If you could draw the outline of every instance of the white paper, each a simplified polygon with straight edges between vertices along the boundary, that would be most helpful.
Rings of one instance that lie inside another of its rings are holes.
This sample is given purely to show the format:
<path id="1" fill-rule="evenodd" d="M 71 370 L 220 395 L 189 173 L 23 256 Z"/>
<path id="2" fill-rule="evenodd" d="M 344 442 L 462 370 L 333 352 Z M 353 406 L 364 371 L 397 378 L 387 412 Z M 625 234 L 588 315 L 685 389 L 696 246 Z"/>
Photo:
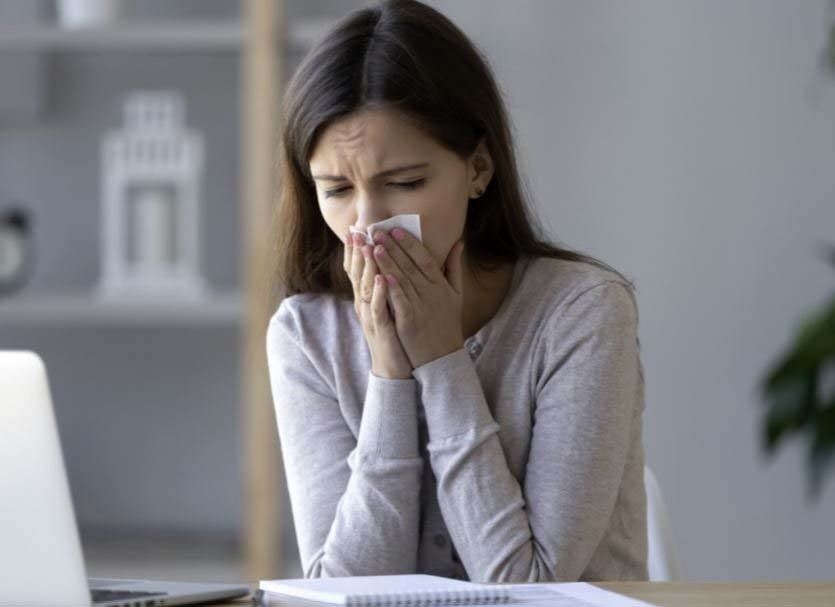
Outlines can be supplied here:
<path id="1" fill-rule="evenodd" d="M 259 586 L 261 590 L 317 601 L 341 605 L 347 604 L 349 597 L 406 593 L 422 593 L 464 592 L 480 585 L 443 577 L 423 574 L 401 574 L 399 575 L 367 576 L 265 580 L 260 581 Z"/>
<path id="2" fill-rule="evenodd" d="M 564 583 L 509 584 L 482 584 L 421 574 L 403 575 L 278 580 L 262 580 L 259 584 L 260 589 L 269 593 L 276 593 L 336 604 L 346 604 L 348 595 L 363 594 L 412 593 L 423 591 L 445 591 L 450 594 L 469 588 L 499 588 L 510 593 L 512 600 L 504 605 L 518 605 L 522 607 L 657 607 L 652 604 L 599 588 L 586 582 Z M 487 602 L 479 601 L 469 607 L 496 607 L 495 601 Z M 266 600 L 264 604 L 269 605 L 270 601 Z M 423 604 L 431 605 L 431 601 Z"/>
<path id="3" fill-rule="evenodd" d="M 353 234 L 362 234 L 366 239 L 366 244 L 373 244 L 373 234 L 375 230 L 382 230 L 389 231 L 396 227 L 400 227 L 413 235 L 417 239 L 422 242 L 422 238 L 420 220 L 420 214 L 400 214 L 392 217 L 386 220 L 369 225 L 364 231 L 351 226 L 349 231 Z"/>
<path id="4" fill-rule="evenodd" d="M 536 607 L 540 605 L 548 605 L 552 607 L 657 607 L 652 604 L 617 593 L 605 590 L 585 582 L 568 582 L 564 583 L 506 584 L 501 585 L 511 590 L 512 596 L 523 600 L 526 607 Z"/>

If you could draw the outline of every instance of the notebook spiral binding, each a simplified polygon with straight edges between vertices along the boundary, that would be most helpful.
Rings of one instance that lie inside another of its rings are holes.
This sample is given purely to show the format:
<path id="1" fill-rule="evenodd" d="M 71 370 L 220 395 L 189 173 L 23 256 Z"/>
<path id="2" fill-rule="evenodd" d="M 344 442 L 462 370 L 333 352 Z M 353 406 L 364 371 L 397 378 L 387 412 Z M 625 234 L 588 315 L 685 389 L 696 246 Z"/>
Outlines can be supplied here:
<path id="1" fill-rule="evenodd" d="M 346 603 L 346 607 L 416 607 L 434 605 L 499 604 L 511 602 L 511 594 L 507 588 L 486 588 L 488 589 L 432 591 L 393 593 L 370 595 L 356 595 L 349 597 Z"/>

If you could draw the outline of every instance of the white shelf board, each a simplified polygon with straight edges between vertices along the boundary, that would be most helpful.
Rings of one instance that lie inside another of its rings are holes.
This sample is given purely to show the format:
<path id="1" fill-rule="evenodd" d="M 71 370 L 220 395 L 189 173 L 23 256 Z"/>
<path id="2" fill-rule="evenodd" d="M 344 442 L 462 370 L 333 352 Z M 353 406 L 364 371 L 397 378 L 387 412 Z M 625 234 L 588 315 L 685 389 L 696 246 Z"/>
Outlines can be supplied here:
<path id="1" fill-rule="evenodd" d="M 243 24 L 237 20 L 132 21 L 118 22 L 105 26 L 65 28 L 54 25 L 6 26 L 0 25 L 0 51 L 146 51 L 150 50 L 193 51 L 218 50 L 235 52 L 241 50 L 245 36 Z M 293 50 L 303 50 L 308 48 L 323 35 L 333 22 L 333 18 L 302 18 L 288 25 L 289 43 L 284 47 Z"/>
<path id="2" fill-rule="evenodd" d="M 44 325 L 60 327 L 85 325 L 136 326 L 235 326 L 241 323 L 244 309 L 242 295 L 237 292 L 218 292 L 207 294 L 205 301 L 195 302 L 112 301 L 102 300 L 90 293 L 70 293 L 47 296 L 9 296 L 0 298 L 0 324 L 7 327 L 17 325 L 21 326 Z"/>

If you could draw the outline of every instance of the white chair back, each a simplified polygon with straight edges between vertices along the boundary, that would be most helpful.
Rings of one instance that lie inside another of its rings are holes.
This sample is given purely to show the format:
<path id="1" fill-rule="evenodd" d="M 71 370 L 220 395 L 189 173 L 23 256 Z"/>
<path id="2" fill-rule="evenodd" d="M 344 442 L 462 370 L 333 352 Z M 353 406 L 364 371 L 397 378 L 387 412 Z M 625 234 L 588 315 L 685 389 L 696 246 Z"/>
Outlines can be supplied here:
<path id="1" fill-rule="evenodd" d="M 680 569 L 672 535 L 672 531 L 667 511 L 657 479 L 649 467 L 645 465 L 644 476 L 647 500 L 648 563 L 649 581 L 674 581 L 680 579 Z"/>

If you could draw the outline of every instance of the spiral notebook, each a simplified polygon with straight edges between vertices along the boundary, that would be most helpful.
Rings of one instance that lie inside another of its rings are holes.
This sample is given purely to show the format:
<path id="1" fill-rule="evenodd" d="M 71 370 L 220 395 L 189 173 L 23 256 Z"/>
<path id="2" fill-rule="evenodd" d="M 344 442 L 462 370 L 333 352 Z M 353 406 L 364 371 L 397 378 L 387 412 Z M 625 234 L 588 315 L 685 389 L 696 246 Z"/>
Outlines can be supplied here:
<path id="1" fill-rule="evenodd" d="M 424 574 L 342 577 L 277 580 L 264 580 L 259 583 L 259 589 L 265 595 L 276 594 L 325 603 L 355 607 L 445 605 L 449 604 L 460 605 L 508 603 L 511 598 L 510 590 L 504 587 L 479 584 Z"/>

